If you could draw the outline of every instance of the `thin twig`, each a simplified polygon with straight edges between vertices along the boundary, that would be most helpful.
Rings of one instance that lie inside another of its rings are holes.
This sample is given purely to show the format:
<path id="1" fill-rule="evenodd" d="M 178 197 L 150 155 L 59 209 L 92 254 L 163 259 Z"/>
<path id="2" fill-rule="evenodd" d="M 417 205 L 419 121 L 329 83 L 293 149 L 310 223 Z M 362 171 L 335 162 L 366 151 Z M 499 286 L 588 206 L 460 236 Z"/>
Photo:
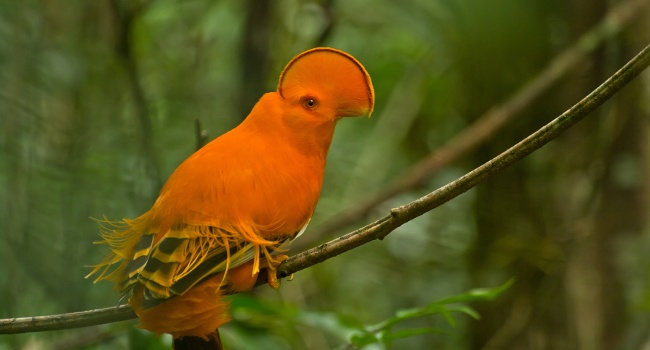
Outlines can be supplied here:
<path id="1" fill-rule="evenodd" d="M 649 45 L 622 68 L 586 97 L 560 116 L 503 153 L 458 179 L 414 201 L 391 210 L 389 215 L 363 227 L 331 241 L 291 257 L 278 267 L 278 277 L 285 277 L 376 239 L 382 239 L 391 232 L 405 223 L 416 218 L 465 192 L 492 175 L 515 163 L 560 135 L 601 105 L 636 77 L 650 65 L 650 47 Z M 133 312 L 127 305 L 123 306 L 57 315 L 8 319 L 0 320 L 0 334 L 8 334 L 66 329 L 114 322 L 136 318 Z M 262 272 L 258 278 L 258 285 L 265 283 L 266 277 Z"/>
<path id="2" fill-rule="evenodd" d="M 196 150 L 198 150 L 208 143 L 209 139 L 209 135 L 207 131 L 203 129 L 200 121 L 197 117 L 197 119 L 195 119 L 195 126 Z"/>
<path id="3" fill-rule="evenodd" d="M 625 25 L 640 13 L 642 8 L 648 4 L 648 0 L 631 0 L 622 3 L 611 9 L 602 21 L 581 37 L 575 44 L 559 54 L 532 80 L 503 103 L 492 108 L 447 143 L 408 169 L 398 178 L 373 195 L 351 207 L 339 212 L 310 231 L 312 237 L 321 237 L 331 234 L 364 218 L 383 202 L 400 194 L 423 186 L 431 176 L 463 155 L 473 150 L 491 138 L 511 120 L 551 87 L 570 70 L 581 62 L 602 43 L 620 32 Z"/>

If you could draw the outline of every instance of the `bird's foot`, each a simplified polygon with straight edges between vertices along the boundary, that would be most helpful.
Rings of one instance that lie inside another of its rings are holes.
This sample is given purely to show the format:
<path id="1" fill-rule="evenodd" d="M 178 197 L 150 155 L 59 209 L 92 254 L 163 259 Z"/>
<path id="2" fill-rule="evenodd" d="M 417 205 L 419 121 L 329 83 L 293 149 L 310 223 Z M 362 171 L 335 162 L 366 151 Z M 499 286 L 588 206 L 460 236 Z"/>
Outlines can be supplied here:
<path id="1" fill-rule="evenodd" d="M 283 262 L 288 259 L 287 255 L 278 254 L 280 255 L 274 255 L 272 260 L 267 261 L 268 266 L 267 267 L 267 281 L 270 287 L 277 290 L 280 286 L 280 280 L 277 276 L 277 267 Z M 291 281 L 292 276 L 288 277 Z"/>

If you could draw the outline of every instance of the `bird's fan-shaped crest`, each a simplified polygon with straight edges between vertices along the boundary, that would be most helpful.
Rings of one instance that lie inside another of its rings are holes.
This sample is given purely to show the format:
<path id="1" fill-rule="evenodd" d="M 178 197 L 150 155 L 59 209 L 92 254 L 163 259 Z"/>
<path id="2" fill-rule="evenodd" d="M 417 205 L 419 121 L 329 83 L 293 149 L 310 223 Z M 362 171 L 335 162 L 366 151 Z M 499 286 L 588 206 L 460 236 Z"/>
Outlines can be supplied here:
<path id="1" fill-rule="evenodd" d="M 335 96 L 341 103 L 339 109 L 343 111 L 363 111 L 365 116 L 370 116 L 374 107 L 374 92 L 370 76 L 362 65 L 352 56 L 338 49 L 319 47 L 306 51 L 293 58 L 287 65 L 281 74 L 277 90 L 280 95 L 284 98 L 300 97 L 307 89 L 327 89 L 325 93 L 331 96 Z"/>

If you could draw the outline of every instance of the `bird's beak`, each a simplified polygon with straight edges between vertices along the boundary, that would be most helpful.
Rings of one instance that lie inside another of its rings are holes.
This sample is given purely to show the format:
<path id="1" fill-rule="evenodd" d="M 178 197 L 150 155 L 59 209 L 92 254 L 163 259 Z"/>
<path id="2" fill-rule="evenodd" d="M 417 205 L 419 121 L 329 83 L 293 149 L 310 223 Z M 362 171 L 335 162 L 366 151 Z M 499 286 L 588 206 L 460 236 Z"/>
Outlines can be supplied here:
<path id="1" fill-rule="evenodd" d="M 337 116 L 342 117 L 340 118 L 347 117 L 370 117 L 372 112 L 372 108 L 367 106 L 361 107 L 355 107 L 350 106 L 346 107 L 337 108 Z"/>

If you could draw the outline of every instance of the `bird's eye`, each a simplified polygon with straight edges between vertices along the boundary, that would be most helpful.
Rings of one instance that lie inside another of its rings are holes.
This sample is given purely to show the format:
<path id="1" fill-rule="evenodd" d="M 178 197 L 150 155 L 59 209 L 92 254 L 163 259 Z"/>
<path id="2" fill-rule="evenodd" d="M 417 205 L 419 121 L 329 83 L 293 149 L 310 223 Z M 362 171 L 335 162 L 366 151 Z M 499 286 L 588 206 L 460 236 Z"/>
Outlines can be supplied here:
<path id="1" fill-rule="evenodd" d="M 303 101 L 304 108 L 305 107 L 311 109 L 315 107 L 317 104 L 316 100 L 313 98 L 305 98 Z"/>

